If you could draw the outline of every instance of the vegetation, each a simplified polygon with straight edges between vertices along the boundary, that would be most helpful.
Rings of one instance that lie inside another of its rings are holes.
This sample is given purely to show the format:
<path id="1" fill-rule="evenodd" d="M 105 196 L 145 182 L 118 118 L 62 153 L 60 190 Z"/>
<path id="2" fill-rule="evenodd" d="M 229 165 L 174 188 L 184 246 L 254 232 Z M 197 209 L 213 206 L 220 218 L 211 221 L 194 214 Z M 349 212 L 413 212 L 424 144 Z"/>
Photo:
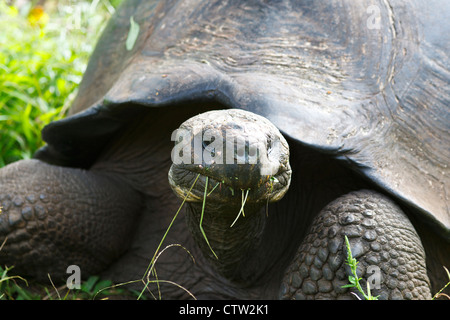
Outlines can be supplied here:
<path id="1" fill-rule="evenodd" d="M 342 286 L 342 288 L 356 288 L 359 292 L 364 298 L 366 300 L 378 300 L 378 296 L 372 296 L 371 294 L 369 282 L 367 282 L 367 293 L 362 289 L 360 282 L 363 279 L 358 277 L 357 272 L 357 267 L 358 261 L 354 258 L 353 258 L 351 249 L 349 241 L 346 235 L 345 240 L 347 251 L 347 257 L 346 262 L 350 268 L 352 274 L 348 278 L 350 283 L 346 285 Z M 359 300 L 361 298 L 357 295 L 352 292 Z"/>
<path id="2" fill-rule="evenodd" d="M 37 149 L 42 146 L 41 131 L 46 124 L 63 117 L 75 96 L 89 57 L 102 30 L 115 8 L 121 1 L 103 0 L 57 0 L 40 1 L 44 6 L 35 6 L 36 1 L 0 1 L 0 68 L 0 167 L 17 160 L 30 158 Z"/>
<path id="3" fill-rule="evenodd" d="M 26 279 L 19 276 L 10 276 L 9 273 L 14 267 L 4 268 L 0 267 L 0 300 L 75 300 L 98 299 L 107 299 L 112 296 L 123 294 L 124 290 L 123 289 L 112 286 L 112 282 L 108 280 L 102 280 L 97 276 L 92 276 L 82 283 L 79 290 L 70 290 L 65 285 L 58 288 L 54 287 L 50 288 L 39 285 L 30 286 Z"/>
<path id="4" fill-rule="evenodd" d="M 450 300 L 450 296 L 442 292 L 450 285 L 450 273 L 448 269 L 444 266 L 443 267 L 447 275 L 449 281 L 433 296 L 432 300 L 439 299 L 437 298 L 443 297 L 449 300 Z"/>
<path id="5" fill-rule="evenodd" d="M 0 66 L 0 167 L 17 160 L 30 158 L 37 149 L 42 146 L 41 131 L 45 125 L 64 116 L 75 95 L 88 61 L 98 38 L 107 21 L 122 0 L 48 0 L 44 1 L 28 0 L 0 1 Z M 31 289 L 27 280 L 19 276 L 11 276 L 13 266 L 0 266 L 0 299 L 70 299 L 91 298 L 103 288 L 110 286 L 111 282 L 101 280 L 97 277 L 92 277 L 82 283 L 80 291 L 57 288 L 49 288 Z M 102 290 L 98 298 L 102 298 L 106 295 L 121 293 L 117 288 Z M 46 292 L 44 297 L 41 292 Z"/>
<path id="6" fill-rule="evenodd" d="M 360 281 L 363 279 L 357 276 L 357 267 L 358 261 L 354 258 L 353 258 L 351 249 L 349 241 L 347 237 L 348 236 L 344 236 L 346 245 L 347 252 L 347 256 L 346 263 L 350 268 L 351 274 L 348 278 L 349 284 L 342 286 L 342 288 L 356 288 L 365 300 L 378 300 L 378 296 L 372 296 L 371 294 L 369 282 L 367 282 L 367 294 L 361 286 Z M 449 280 L 440 291 L 437 292 L 432 298 L 432 300 L 439 299 L 437 298 L 443 297 L 447 299 L 450 299 L 448 295 L 442 292 L 450 285 L 450 273 L 448 269 L 444 266 L 445 271 Z M 357 299 L 360 299 L 359 296 L 352 292 L 355 295 Z"/>

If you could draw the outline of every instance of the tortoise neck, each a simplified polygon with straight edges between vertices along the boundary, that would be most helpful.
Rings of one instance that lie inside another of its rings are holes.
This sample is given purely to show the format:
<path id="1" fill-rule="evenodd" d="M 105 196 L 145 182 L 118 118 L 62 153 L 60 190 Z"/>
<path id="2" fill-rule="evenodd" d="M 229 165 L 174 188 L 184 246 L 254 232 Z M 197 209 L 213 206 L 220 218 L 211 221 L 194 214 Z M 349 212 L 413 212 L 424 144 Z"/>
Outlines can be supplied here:
<path id="1" fill-rule="evenodd" d="M 256 276 L 256 270 L 252 271 L 248 270 L 247 266 L 251 265 L 251 258 L 260 241 L 261 237 L 263 233 L 266 219 L 262 204 L 253 204 L 249 203 L 244 206 L 244 214 L 240 211 L 242 206 L 226 204 L 218 205 L 215 202 L 210 204 L 206 201 L 204 210 L 202 210 L 202 203 L 189 203 L 187 211 L 187 216 L 188 226 L 197 244 L 205 257 L 214 267 L 220 274 L 229 280 L 244 285 L 252 281 L 245 275 L 252 274 Z M 200 227 L 200 220 L 201 222 L 202 230 Z"/>

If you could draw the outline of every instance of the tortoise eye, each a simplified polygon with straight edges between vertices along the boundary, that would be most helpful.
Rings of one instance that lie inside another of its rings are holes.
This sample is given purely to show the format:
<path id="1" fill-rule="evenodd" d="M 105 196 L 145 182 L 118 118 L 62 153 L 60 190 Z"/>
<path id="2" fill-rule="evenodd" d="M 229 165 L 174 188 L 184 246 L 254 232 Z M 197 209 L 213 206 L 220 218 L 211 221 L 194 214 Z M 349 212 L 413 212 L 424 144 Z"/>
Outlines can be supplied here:
<path id="1" fill-rule="evenodd" d="M 267 139 L 267 149 L 269 152 L 272 148 L 272 143 L 271 139 Z"/>
<path id="2" fill-rule="evenodd" d="M 204 150 L 206 150 L 211 153 L 211 156 L 215 157 L 215 148 L 211 146 L 210 146 L 213 141 L 203 141 L 202 144 Z"/>

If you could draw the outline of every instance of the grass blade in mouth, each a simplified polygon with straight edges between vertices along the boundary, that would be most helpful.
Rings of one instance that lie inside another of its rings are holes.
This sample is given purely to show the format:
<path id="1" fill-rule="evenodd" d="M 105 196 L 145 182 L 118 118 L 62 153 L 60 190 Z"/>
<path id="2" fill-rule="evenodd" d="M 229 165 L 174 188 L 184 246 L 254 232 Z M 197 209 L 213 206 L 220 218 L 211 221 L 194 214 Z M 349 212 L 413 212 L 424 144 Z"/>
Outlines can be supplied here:
<path id="1" fill-rule="evenodd" d="M 215 257 L 217 259 L 219 258 L 213 250 L 207 238 L 202 226 L 203 219 L 204 213 L 205 205 L 207 194 L 208 180 L 208 176 L 206 176 L 205 186 L 203 202 L 202 206 L 202 210 L 200 220 L 199 226 L 200 230 L 203 235 L 208 246 Z"/>
<path id="2" fill-rule="evenodd" d="M 237 221 L 242 211 L 242 216 L 245 217 L 244 211 L 244 207 L 247 200 L 247 199 L 250 189 L 248 189 L 246 193 L 245 198 L 244 197 L 244 190 L 242 190 L 242 197 L 241 208 L 237 216 L 233 222 L 230 226 L 230 228 L 234 226 L 234 225 Z"/>
<path id="3" fill-rule="evenodd" d="M 207 195 L 208 196 L 215 190 L 220 183 L 219 181 Z"/>
<path id="4" fill-rule="evenodd" d="M 147 274 L 153 270 L 155 259 L 158 255 L 160 249 L 167 235 L 183 206 L 185 202 L 192 190 L 197 181 L 200 176 L 200 174 L 198 174 L 195 180 L 184 198 L 181 204 L 173 218 L 159 244 L 155 252 L 153 257 L 146 270 L 142 279 L 143 281 L 144 279 L 146 274 Z M 138 301 L 140 299 L 147 287 L 149 283 L 148 281 L 138 297 Z"/>

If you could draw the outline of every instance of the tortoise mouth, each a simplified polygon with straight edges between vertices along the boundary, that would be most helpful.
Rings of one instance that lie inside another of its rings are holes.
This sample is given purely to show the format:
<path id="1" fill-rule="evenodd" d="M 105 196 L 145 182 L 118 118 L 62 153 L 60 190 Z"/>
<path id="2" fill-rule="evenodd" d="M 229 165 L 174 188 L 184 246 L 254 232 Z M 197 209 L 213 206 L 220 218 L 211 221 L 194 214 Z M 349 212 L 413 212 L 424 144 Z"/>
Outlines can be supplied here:
<path id="1" fill-rule="evenodd" d="M 172 165 L 169 174 L 169 182 L 173 190 L 178 197 L 187 202 L 196 203 L 203 202 L 205 195 L 210 202 L 212 200 L 218 203 L 241 204 L 245 196 L 246 203 L 273 202 L 280 200 L 289 189 L 291 172 L 290 168 L 282 168 L 274 175 L 260 175 L 259 171 L 255 166 L 247 165 L 234 166 L 234 168 L 225 167 L 213 170 L 209 167 L 204 167 L 200 165 Z M 243 175 L 243 171 L 248 173 Z M 230 175 L 230 171 L 234 173 Z"/>
<path id="2" fill-rule="evenodd" d="M 266 119 L 251 112 L 235 109 L 225 109 L 206 112 L 186 120 L 172 135 L 175 145 L 171 155 L 173 163 L 169 172 L 169 181 L 172 188 L 178 197 L 188 202 L 203 202 L 205 197 L 213 200 L 218 204 L 241 204 L 244 194 L 247 203 L 273 202 L 281 199 L 289 188 L 291 172 L 289 161 L 289 147 L 286 141 L 277 128 Z"/>

